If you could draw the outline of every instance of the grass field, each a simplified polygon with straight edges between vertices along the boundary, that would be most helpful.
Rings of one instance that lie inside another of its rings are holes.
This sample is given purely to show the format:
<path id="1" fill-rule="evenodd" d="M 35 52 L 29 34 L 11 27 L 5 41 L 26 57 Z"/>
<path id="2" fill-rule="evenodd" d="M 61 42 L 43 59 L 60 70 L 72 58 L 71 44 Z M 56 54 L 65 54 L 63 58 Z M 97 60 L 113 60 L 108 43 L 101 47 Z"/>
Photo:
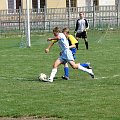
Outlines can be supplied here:
<path id="1" fill-rule="evenodd" d="M 59 67 L 57 75 L 56 74 L 57 79 L 52 83 L 40 82 L 38 78 L 39 73 L 43 72 L 49 75 L 51 71 L 53 62 L 57 58 L 59 54 L 59 50 L 58 45 L 54 45 L 49 54 L 44 54 L 44 49 L 48 46 L 47 37 L 52 36 L 51 33 L 47 33 L 39 35 L 31 35 L 31 48 L 20 48 L 20 37 L 13 36 L 6 38 L 0 38 L 0 117 L 12 117 L 16 118 L 21 117 L 36 116 L 36 118 L 49 118 L 49 120 L 120 120 L 120 31 L 88 31 L 89 46 L 89 50 L 85 50 L 84 42 L 80 39 L 79 49 L 76 55 L 76 62 L 90 62 L 93 68 L 95 75 L 95 80 L 91 79 L 89 75 L 80 71 L 74 70 L 70 67 L 70 80 L 67 81 L 60 78 L 63 74 L 63 66 Z"/>

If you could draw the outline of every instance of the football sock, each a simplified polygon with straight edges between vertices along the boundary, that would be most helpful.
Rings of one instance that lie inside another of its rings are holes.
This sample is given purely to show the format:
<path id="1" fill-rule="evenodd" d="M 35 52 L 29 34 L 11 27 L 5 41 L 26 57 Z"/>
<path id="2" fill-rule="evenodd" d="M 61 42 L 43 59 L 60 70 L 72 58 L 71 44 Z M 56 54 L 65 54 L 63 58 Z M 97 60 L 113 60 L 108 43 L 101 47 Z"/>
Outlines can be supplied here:
<path id="1" fill-rule="evenodd" d="M 79 69 L 85 72 L 90 73 L 89 71 L 90 70 L 84 67 L 79 64 L 78 66 L 78 70 Z"/>
<path id="2" fill-rule="evenodd" d="M 69 68 L 68 67 L 64 67 L 64 76 L 69 77 Z"/>
<path id="3" fill-rule="evenodd" d="M 55 76 L 57 72 L 57 68 L 53 68 L 51 74 L 50 73 L 50 78 L 52 81 Z"/>
<path id="4" fill-rule="evenodd" d="M 86 40 L 85 45 L 86 45 L 86 49 L 88 49 L 88 42 Z"/>
<path id="5" fill-rule="evenodd" d="M 85 63 L 81 63 L 80 65 L 84 67 L 88 67 L 89 65 Z"/>
<path id="6" fill-rule="evenodd" d="M 80 43 L 76 43 L 76 48 L 78 51 L 78 44 Z"/>

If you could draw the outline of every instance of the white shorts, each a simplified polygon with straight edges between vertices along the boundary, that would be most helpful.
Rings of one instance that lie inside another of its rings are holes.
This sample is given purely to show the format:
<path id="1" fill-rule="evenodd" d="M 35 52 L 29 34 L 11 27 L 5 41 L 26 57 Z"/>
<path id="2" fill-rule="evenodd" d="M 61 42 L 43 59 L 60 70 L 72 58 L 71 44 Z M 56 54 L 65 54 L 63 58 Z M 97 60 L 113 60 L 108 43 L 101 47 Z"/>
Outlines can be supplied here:
<path id="1" fill-rule="evenodd" d="M 67 50 L 64 50 L 59 58 L 59 60 L 65 64 L 66 63 L 70 61 L 74 61 L 73 55 L 70 49 L 65 49 Z"/>

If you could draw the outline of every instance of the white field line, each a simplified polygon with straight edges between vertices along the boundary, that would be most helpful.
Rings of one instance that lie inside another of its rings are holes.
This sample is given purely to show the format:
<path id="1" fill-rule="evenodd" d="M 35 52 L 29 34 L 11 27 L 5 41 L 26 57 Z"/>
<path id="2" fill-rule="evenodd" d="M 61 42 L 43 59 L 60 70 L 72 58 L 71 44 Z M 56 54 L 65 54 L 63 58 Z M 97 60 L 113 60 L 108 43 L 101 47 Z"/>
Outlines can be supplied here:
<path id="1" fill-rule="evenodd" d="M 93 79 L 100 79 L 113 78 L 120 77 L 120 75 L 115 75 L 111 76 L 101 77 L 96 77 Z"/>
<path id="2" fill-rule="evenodd" d="M 24 80 L 28 79 L 32 80 L 30 78 L 26 78 L 18 77 L 4 77 L 0 76 L 1 81 L 3 78 L 3 80 L 7 79 L 20 80 Z"/>
<path id="3" fill-rule="evenodd" d="M 2 80 L 7 79 L 20 80 L 27 80 L 25 79 L 33 80 L 31 78 L 27 78 L 17 77 L 9 77 L 11 78 L 0 76 L 0 79 L 4 79 Z M 113 78 L 120 77 L 120 75 L 115 75 L 111 76 L 101 77 L 96 77 L 92 80 L 96 79 L 96 80 L 100 79 Z M 69 79 L 72 80 L 76 80 L 74 79 Z M 36 77 L 36 79 L 37 79 L 37 78 Z"/>
<path id="4" fill-rule="evenodd" d="M 26 57 L 30 56 L 31 58 L 31 54 L 18 55 L 13 54 L 9 55 L 4 54 L 2 55 L 3 54 L 0 55 L 1 57 L 12 56 L 10 57 L 15 56 L 19 57 L 28 56 Z M 42 55 L 47 56 L 48 54 L 48 56 L 53 54 L 52 52 L 48 52 L 50 53 L 41 53 L 38 55 Z M 55 54 L 53 55 L 59 55 L 59 51 L 58 53 L 53 53 Z M 0 52 L 2 52 L 1 50 Z"/>
<path id="5" fill-rule="evenodd" d="M 102 39 L 104 39 L 106 37 L 108 30 L 109 29 L 107 29 L 104 35 L 100 37 L 100 40 L 99 38 L 98 43 L 100 43 Z"/>

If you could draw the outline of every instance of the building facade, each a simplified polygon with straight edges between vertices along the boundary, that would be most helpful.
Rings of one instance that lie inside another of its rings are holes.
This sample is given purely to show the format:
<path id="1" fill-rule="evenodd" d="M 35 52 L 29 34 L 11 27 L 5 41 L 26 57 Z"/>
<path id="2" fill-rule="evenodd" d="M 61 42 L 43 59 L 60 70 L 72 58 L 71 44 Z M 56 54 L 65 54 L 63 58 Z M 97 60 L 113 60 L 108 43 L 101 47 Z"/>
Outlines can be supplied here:
<path id="1" fill-rule="evenodd" d="M 92 6 L 93 4 L 93 2 L 96 6 L 111 5 L 115 5 L 116 3 L 120 3 L 119 1 L 120 1 L 120 0 L 33 0 L 29 0 L 29 5 L 30 9 L 38 9 L 46 7 L 47 8 L 65 8 L 69 6 L 73 7 L 77 7 Z M 21 8 L 22 9 L 26 9 L 26 0 L 0 0 L 0 10 L 4 10 L 17 9 Z"/>

